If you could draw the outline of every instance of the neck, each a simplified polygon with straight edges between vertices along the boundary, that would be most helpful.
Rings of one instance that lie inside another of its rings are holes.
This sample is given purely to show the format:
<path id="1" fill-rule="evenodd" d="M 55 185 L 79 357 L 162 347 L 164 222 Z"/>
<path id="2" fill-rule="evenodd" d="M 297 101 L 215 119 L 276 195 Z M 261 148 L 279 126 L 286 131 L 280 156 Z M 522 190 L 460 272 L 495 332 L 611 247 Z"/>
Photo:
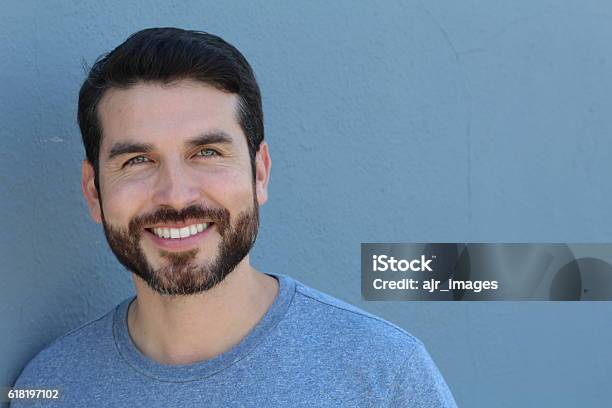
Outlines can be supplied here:
<path id="1" fill-rule="evenodd" d="M 136 346 L 144 355 L 162 364 L 188 364 L 212 358 L 223 353 L 239 343 L 258 323 L 272 304 L 278 292 L 278 284 L 276 279 L 257 271 L 249 265 L 248 255 L 221 283 L 204 293 L 184 296 L 161 296 L 136 275 L 132 274 L 138 296 L 132 303 L 128 311 L 128 327 L 130 335 Z"/>

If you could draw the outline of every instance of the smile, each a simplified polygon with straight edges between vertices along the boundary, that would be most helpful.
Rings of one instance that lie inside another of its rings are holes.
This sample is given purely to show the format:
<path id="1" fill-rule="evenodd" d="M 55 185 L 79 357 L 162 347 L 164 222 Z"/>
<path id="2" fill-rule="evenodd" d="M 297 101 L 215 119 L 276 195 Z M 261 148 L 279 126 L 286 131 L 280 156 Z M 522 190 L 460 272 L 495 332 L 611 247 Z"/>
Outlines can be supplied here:
<path id="1" fill-rule="evenodd" d="M 147 230 L 151 232 L 155 235 L 160 238 L 171 239 L 182 239 L 191 237 L 200 233 L 209 228 L 210 223 L 198 223 L 179 228 L 163 227 L 147 228 Z"/>

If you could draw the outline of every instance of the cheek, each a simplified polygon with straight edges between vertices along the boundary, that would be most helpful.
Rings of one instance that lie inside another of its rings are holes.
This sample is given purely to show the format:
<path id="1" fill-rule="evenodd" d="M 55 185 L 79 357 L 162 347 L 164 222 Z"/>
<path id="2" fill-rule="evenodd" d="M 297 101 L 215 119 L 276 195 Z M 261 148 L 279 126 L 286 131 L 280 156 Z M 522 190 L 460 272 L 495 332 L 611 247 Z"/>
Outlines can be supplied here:
<path id="1" fill-rule="evenodd" d="M 212 177 L 207 180 L 206 187 L 203 192 L 204 197 L 207 197 L 215 201 L 220 205 L 227 209 L 232 213 L 241 211 L 246 208 L 250 208 L 253 204 L 253 189 L 252 180 L 244 175 L 242 172 L 226 173 L 223 177 L 214 178 Z"/>
<path id="2" fill-rule="evenodd" d="M 117 183 L 106 187 L 103 191 L 103 206 L 105 217 L 111 222 L 122 225 L 127 225 L 132 218 L 137 215 L 138 208 L 149 200 L 148 193 L 152 190 L 143 182 L 138 182 L 134 183 Z"/>

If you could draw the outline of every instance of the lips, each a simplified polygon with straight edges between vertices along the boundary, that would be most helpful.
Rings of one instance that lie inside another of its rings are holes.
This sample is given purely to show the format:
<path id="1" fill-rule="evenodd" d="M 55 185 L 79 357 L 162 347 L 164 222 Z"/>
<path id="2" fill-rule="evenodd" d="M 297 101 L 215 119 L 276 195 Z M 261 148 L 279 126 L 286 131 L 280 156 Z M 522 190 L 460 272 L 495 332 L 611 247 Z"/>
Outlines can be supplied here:
<path id="1" fill-rule="evenodd" d="M 200 247 L 207 241 L 210 234 L 213 231 L 216 224 L 212 223 L 207 223 L 207 228 L 199 232 L 196 226 L 196 233 L 191 236 L 191 225 L 187 227 L 183 227 L 179 229 L 166 227 L 155 227 L 155 229 L 145 228 L 144 231 L 145 236 L 158 248 L 168 251 L 184 251 Z M 165 238 L 164 235 L 168 234 L 176 236 L 178 230 L 179 238 Z M 183 229 L 183 236 L 187 232 L 182 228 L 189 228 L 189 235 L 181 237 L 181 230 Z M 158 236 L 157 233 L 160 233 L 160 228 L 162 236 Z M 170 231 L 174 229 L 174 233 Z"/>
<path id="2" fill-rule="evenodd" d="M 160 225 L 152 227 L 145 228 L 156 236 L 160 238 L 169 239 L 184 239 L 198 234 L 209 228 L 213 223 L 208 222 L 206 223 L 192 223 L 187 225 L 181 226 L 168 226 Z"/>

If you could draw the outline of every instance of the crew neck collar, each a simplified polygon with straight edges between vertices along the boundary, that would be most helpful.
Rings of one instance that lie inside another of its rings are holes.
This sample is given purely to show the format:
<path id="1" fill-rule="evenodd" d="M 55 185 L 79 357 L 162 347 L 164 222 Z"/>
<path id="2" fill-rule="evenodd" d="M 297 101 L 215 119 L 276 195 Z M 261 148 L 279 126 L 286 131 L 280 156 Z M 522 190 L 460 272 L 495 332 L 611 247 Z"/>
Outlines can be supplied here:
<path id="1" fill-rule="evenodd" d="M 135 345 L 129 334 L 127 319 L 128 306 L 133 302 L 136 296 L 126 299 L 116 307 L 113 319 L 113 333 L 115 344 L 120 355 L 132 368 L 144 375 L 166 382 L 182 382 L 200 380 L 224 370 L 243 358 L 256 348 L 268 335 L 284 316 L 294 296 L 295 290 L 295 280 L 285 275 L 268 273 L 266 274 L 277 279 L 279 286 L 276 298 L 256 326 L 236 345 L 224 353 L 210 359 L 188 364 L 170 365 L 157 362 L 141 353 Z"/>

